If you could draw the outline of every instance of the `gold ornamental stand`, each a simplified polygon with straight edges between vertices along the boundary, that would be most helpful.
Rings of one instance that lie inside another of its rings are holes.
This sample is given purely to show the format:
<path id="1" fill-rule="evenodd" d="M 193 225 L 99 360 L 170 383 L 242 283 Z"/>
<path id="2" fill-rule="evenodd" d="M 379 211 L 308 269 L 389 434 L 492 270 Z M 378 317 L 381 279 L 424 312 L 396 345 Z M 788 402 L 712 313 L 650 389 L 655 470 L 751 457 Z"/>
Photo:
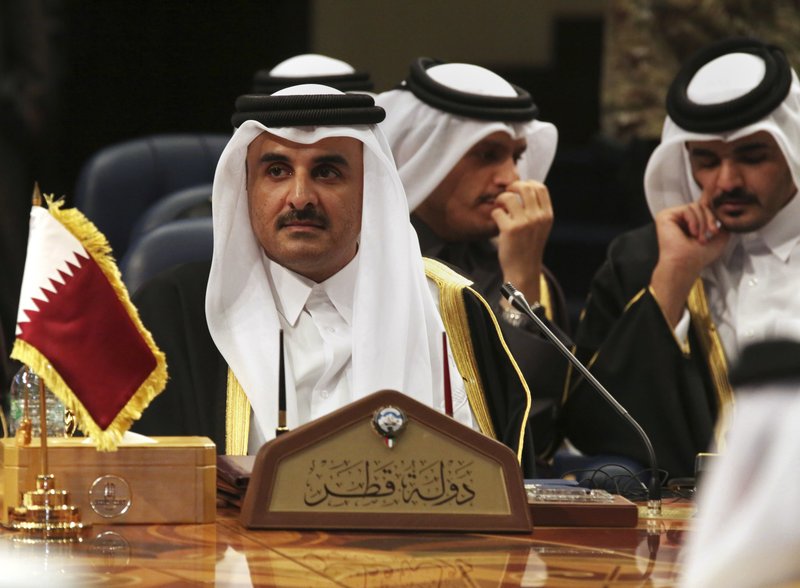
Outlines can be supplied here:
<path id="1" fill-rule="evenodd" d="M 82 524 L 78 507 L 69 504 L 69 491 L 56 489 L 54 475 L 38 475 L 37 480 L 37 489 L 23 493 L 23 506 L 12 508 L 9 513 L 9 525 L 11 529 L 21 531 L 31 539 L 65 541 L 79 541 L 84 525 Z"/>
<path id="2" fill-rule="evenodd" d="M 26 540 L 37 541 L 80 541 L 84 526 L 81 520 L 79 508 L 70 504 L 69 491 L 56 489 L 55 476 L 48 473 L 47 420 L 45 385 L 40 375 L 38 381 L 39 403 L 41 475 L 37 476 L 36 489 L 23 493 L 21 506 L 9 508 L 8 526 L 12 529 L 23 532 Z M 27 385 L 24 391 L 24 413 L 20 428 L 16 436 L 16 441 L 19 446 L 30 445 L 32 424 L 29 415 L 29 401 Z M 42 206 L 42 196 L 37 182 L 34 187 L 32 202 L 33 206 Z"/>
<path id="3" fill-rule="evenodd" d="M 69 542 L 80 541 L 82 532 L 85 527 L 81 521 L 79 508 L 70 504 L 69 491 L 57 489 L 54 475 L 49 474 L 47 436 L 46 400 L 44 383 L 41 377 L 38 377 L 40 412 L 40 438 L 41 474 L 37 476 L 36 489 L 24 493 L 21 506 L 9 508 L 9 527 L 14 530 L 21 531 L 28 540 L 60 541 Z M 17 436 L 17 442 L 25 446 L 30 440 L 30 434 L 26 439 L 22 436 Z M 26 388 L 25 406 L 27 407 L 28 401 Z"/>

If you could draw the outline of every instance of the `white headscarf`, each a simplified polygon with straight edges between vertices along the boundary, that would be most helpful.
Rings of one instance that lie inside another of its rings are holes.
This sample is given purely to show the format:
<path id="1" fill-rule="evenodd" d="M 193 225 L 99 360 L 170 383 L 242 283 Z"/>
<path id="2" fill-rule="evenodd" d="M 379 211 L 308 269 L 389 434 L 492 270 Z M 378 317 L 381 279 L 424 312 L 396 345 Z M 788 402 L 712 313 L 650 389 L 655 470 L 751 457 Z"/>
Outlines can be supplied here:
<path id="1" fill-rule="evenodd" d="M 682 552 L 684 559 L 681 587 L 724 586 L 753 587 L 795 585 L 800 575 L 800 529 L 796 523 L 800 518 L 800 505 L 797 499 L 797 488 L 800 481 L 800 429 L 796 426 L 800 419 L 800 383 L 795 378 L 781 381 L 752 384 L 736 389 L 736 407 L 728 434 L 725 453 L 721 454 L 701 482 L 696 502 L 698 514 Z"/>
<path id="2" fill-rule="evenodd" d="M 291 57 L 279 63 L 270 70 L 270 75 L 278 77 L 297 78 L 302 78 L 311 76 L 332 75 L 346 75 L 355 73 L 355 69 L 350 65 L 344 61 L 323 55 L 310 53 L 311 54 L 303 54 Z"/>
<path id="3" fill-rule="evenodd" d="M 380 125 L 389 140 L 408 198 L 409 207 L 412 211 L 429 196 L 470 148 L 490 134 L 501 131 L 516 139 L 524 137 L 529 146 L 518 165 L 521 178 L 544 181 L 555 155 L 558 136 L 555 126 L 543 121 L 516 122 L 486 121 L 449 113 L 433 107 L 420 100 L 410 90 L 392 90 L 376 96 L 376 103 L 387 111 L 387 117 Z M 427 74 L 439 83 L 464 92 L 488 96 L 513 97 L 517 95 L 512 85 L 492 71 L 475 65 L 451 63 L 428 67 Z"/>
<path id="4" fill-rule="evenodd" d="M 270 70 L 261 70 L 256 73 L 254 79 L 253 92 L 258 94 L 272 93 L 279 89 L 293 85 L 308 84 L 312 83 L 333 86 L 343 90 L 348 93 L 374 95 L 371 91 L 373 85 L 369 75 L 365 72 L 358 72 L 354 67 L 342 60 L 319 54 L 310 53 L 297 55 L 289 58 L 276 65 Z"/>
<path id="5" fill-rule="evenodd" d="M 441 335 L 444 329 L 426 280 L 419 245 L 410 221 L 404 192 L 383 133 L 375 125 L 268 128 L 253 120 L 244 122 L 236 131 L 220 157 L 215 176 L 212 195 L 214 238 L 213 258 L 206 299 L 206 314 L 211 337 L 244 389 L 254 411 L 255 425 L 264 439 L 272 439 L 277 422 L 278 350 L 279 318 L 268 279 L 268 264 L 274 263 L 266 257 L 250 225 L 244 166 L 249 144 L 264 131 L 296 143 L 311 144 L 329 137 L 351 137 L 363 142 L 364 169 L 362 223 L 357 277 L 354 287 L 352 374 L 352 401 L 382 389 L 399 390 L 431 407 L 440 396 L 443 381 Z M 338 90 L 318 85 L 302 85 L 282 90 L 274 95 L 341 94 Z M 291 374 L 286 375 L 287 395 L 295 393 Z"/>
<path id="6" fill-rule="evenodd" d="M 800 83 L 796 74 L 793 70 L 789 93 L 782 103 L 768 115 L 756 122 L 741 128 L 716 134 L 691 132 L 680 127 L 668 116 L 665 121 L 661 142 L 652 155 L 647 166 L 644 179 L 647 202 L 653 215 L 666 208 L 690 203 L 698 199 L 701 193 L 692 176 L 687 150 L 685 146 L 686 141 L 704 141 L 719 140 L 730 142 L 760 131 L 767 131 L 773 136 L 784 155 L 789 166 L 795 186 L 800 186 Z M 712 61 L 697 72 L 688 87 L 689 98 L 695 103 L 704 104 L 727 102 L 744 94 L 761 81 L 764 69 L 763 61 L 757 57 L 744 53 L 729 53 Z"/>

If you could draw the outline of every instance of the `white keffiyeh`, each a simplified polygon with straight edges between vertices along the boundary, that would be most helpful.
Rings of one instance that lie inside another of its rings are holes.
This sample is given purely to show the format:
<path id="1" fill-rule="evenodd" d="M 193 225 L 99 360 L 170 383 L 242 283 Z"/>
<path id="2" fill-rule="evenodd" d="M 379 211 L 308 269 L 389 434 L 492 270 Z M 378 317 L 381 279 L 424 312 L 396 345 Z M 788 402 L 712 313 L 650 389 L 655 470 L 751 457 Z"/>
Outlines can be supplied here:
<path id="1" fill-rule="evenodd" d="M 521 179 L 544 181 L 554 158 L 558 136 L 555 126 L 543 121 L 515 122 L 487 121 L 449 113 L 426 104 L 408 90 L 392 90 L 376 96 L 376 103 L 387 111 L 387 119 L 380 124 L 390 143 L 408 197 L 409 209 L 413 210 L 423 202 L 450 172 L 462 157 L 477 143 L 492 133 L 503 131 L 514 139 L 525 138 L 529 146 L 518 164 Z M 507 97 L 517 96 L 514 88 L 500 76 L 482 67 L 466 64 L 450 63 L 429 67 L 427 74 L 441 84 L 463 92 L 488 96 Z"/>
<path id="2" fill-rule="evenodd" d="M 271 76 L 291 78 L 300 78 L 325 75 L 346 75 L 355 73 L 355 69 L 347 63 L 338 59 L 318 54 L 303 54 L 288 58 L 275 66 L 269 72 Z"/>
<path id="3" fill-rule="evenodd" d="M 766 131 L 772 135 L 785 156 L 796 186 L 800 186 L 800 83 L 796 74 L 793 70 L 789 93 L 782 103 L 771 113 L 755 123 L 723 133 L 705 133 L 691 132 L 681 128 L 668 116 L 665 121 L 661 141 L 648 162 L 645 175 L 645 191 L 648 204 L 653 215 L 664 209 L 692 202 L 699 198 L 701 191 L 693 179 L 687 151 L 685 147 L 686 141 L 706 141 L 719 140 L 730 142 L 760 131 Z M 715 59 L 699 70 L 688 86 L 688 96 L 694 103 L 703 104 L 726 102 L 739 97 L 754 87 L 761 81 L 764 70 L 763 62 L 756 56 L 744 53 L 731 53 Z"/>

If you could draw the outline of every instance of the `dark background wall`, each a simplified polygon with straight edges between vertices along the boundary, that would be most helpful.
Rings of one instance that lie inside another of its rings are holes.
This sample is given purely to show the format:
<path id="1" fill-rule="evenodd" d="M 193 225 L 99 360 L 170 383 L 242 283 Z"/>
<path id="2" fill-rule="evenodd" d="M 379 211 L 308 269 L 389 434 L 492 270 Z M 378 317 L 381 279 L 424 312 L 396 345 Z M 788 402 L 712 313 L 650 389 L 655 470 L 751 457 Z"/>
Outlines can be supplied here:
<path id="1" fill-rule="evenodd" d="M 449 0 L 429 6 L 420 0 L 387 4 L 353 0 L 332 3 L 320 0 L 43 0 L 50 12 L 44 23 L 54 53 L 50 75 L 54 82 L 56 104 L 44 145 L 37 159 L 36 174 L 44 191 L 72 199 L 80 168 L 89 157 L 103 147 L 129 139 L 159 133 L 192 132 L 229 132 L 233 99 L 249 90 L 253 73 L 297 53 L 316 52 L 332 55 L 372 72 L 380 92 L 403 78 L 412 58 L 421 55 L 485 65 L 532 92 L 544 119 L 556 124 L 561 139 L 548 181 L 557 217 L 545 260 L 561 278 L 576 316 L 595 268 L 602 262 L 607 241 L 625 227 L 640 223 L 617 180 L 617 154 L 599 139 L 599 91 L 606 2 L 584 0 L 529 2 L 510 0 L 496 8 L 496 26 L 487 26 L 484 3 Z"/>
<path id="2" fill-rule="evenodd" d="M 249 90 L 253 72 L 294 54 L 309 50 L 309 4 L 305 0 L 275 1 L 236 0 L 232 1 L 196 0 L 133 1 L 127 0 L 68 0 L 51 4 L 51 36 L 55 53 L 60 98 L 53 122 L 47 153 L 43 154 L 40 176 L 43 190 L 71 197 L 80 166 L 93 152 L 109 144 L 144 135 L 168 132 L 228 132 L 234 98 Z"/>
<path id="3" fill-rule="evenodd" d="M 20 40 L 9 56 L 30 54 L 46 40 L 49 51 L 28 72 L 48 93 L 45 132 L 36 150 L 26 151 L 18 189 L 0 202 L 5 217 L 4 232 L 11 226 L 19 234 L 7 251 L 20 261 L 24 256 L 30 184 L 37 178 L 43 191 L 72 201 L 81 166 L 101 148 L 131 139 L 159 133 L 228 133 L 234 98 L 249 90 L 253 74 L 293 55 L 312 51 L 337 57 L 373 74 L 378 92 L 387 89 L 404 77 L 413 58 L 423 55 L 484 65 L 531 91 L 544 119 L 557 124 L 560 136 L 559 148 L 548 181 L 557 217 L 545 260 L 561 279 L 576 317 L 594 270 L 601 263 L 608 240 L 622 228 L 636 223 L 616 178 L 617 153 L 598 137 L 600 76 L 607 0 L 507 0 L 487 6 L 484 0 L 337 0 L 1 0 L 16 8 L 34 6 L 43 14 L 16 23 L 0 22 Z M 17 295 L 22 272 L 12 272 L 5 263 L 0 290 Z M 8 343 L 13 331 L 14 303 L 3 316 Z M 23 203 L 11 214 L 7 203 Z M 5 10 L 0 17 L 16 14 Z"/>
<path id="4" fill-rule="evenodd" d="M 294 54 L 311 51 L 325 52 L 325 39 L 315 40 L 315 2 L 307 0 L 146 0 L 133 2 L 122 0 L 50 0 L 51 20 L 47 25 L 53 44 L 59 105 L 49 131 L 56 139 L 42 161 L 42 182 L 44 190 L 71 196 L 79 166 L 95 151 L 114 142 L 158 132 L 226 132 L 234 98 L 248 90 L 253 73 Z M 559 126 L 561 148 L 583 147 L 598 130 L 598 95 L 602 34 L 602 10 L 590 17 L 555 18 L 551 24 L 549 59 L 524 54 L 509 63 L 496 58 L 475 62 L 490 67 L 531 91 L 545 118 Z M 375 35 L 370 30 L 348 30 L 342 36 Z M 405 67 L 392 68 L 391 79 L 398 81 L 405 73 Z M 331 53 L 364 68 L 357 58 Z M 435 55 L 448 59 L 459 59 L 456 49 L 445 55 Z M 380 51 L 381 38 L 375 36 L 371 40 Z M 456 26 L 450 33 L 442 32 L 457 37 Z M 425 49 L 409 49 L 424 55 Z M 408 44 L 413 46 L 413 32 Z"/>

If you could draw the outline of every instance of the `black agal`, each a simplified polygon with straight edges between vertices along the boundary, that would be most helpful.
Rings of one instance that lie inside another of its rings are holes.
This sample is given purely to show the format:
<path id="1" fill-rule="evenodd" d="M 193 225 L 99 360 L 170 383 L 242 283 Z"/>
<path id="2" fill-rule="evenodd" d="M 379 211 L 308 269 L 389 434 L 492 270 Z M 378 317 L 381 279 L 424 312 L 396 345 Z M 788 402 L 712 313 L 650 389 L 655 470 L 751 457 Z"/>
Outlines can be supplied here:
<path id="1" fill-rule="evenodd" d="M 275 76 L 270 74 L 270 69 L 257 71 L 253 79 L 252 94 L 271 94 L 287 87 L 302 84 L 319 84 L 332 87 L 343 92 L 358 91 L 371 91 L 374 87 L 368 72 L 355 72 L 348 74 L 333 74 L 297 77 Z"/>
<path id="2" fill-rule="evenodd" d="M 520 87 L 511 84 L 517 94 L 513 97 L 493 96 L 463 92 L 440 83 L 429 76 L 427 70 L 431 67 L 442 63 L 429 58 L 420 58 L 411 64 L 409 76 L 400 87 L 410 90 L 417 98 L 431 106 L 450 113 L 483 120 L 515 122 L 531 121 L 537 117 L 538 109 L 529 93 Z"/>
<path id="3" fill-rule="evenodd" d="M 249 94 L 240 96 L 235 103 L 236 111 L 232 117 L 232 124 L 237 127 L 247 120 L 254 120 L 268 127 L 309 126 L 342 126 L 364 124 L 375 124 L 385 119 L 385 111 L 374 104 L 374 100 L 371 96 L 363 94 L 327 94 L 274 96 Z"/>
<path id="4" fill-rule="evenodd" d="M 751 38 L 731 38 L 708 46 L 696 53 L 683 65 L 669 89 L 666 106 L 668 114 L 677 125 L 688 131 L 704 133 L 718 133 L 742 128 L 759 120 L 774 110 L 787 97 L 792 79 L 791 68 L 782 49 Z M 694 103 L 688 96 L 688 88 L 694 77 L 702 67 L 723 56 L 734 53 L 744 53 L 753 55 L 763 60 L 765 67 L 764 76 L 754 87 L 744 94 L 732 100 L 707 104 Z"/>

